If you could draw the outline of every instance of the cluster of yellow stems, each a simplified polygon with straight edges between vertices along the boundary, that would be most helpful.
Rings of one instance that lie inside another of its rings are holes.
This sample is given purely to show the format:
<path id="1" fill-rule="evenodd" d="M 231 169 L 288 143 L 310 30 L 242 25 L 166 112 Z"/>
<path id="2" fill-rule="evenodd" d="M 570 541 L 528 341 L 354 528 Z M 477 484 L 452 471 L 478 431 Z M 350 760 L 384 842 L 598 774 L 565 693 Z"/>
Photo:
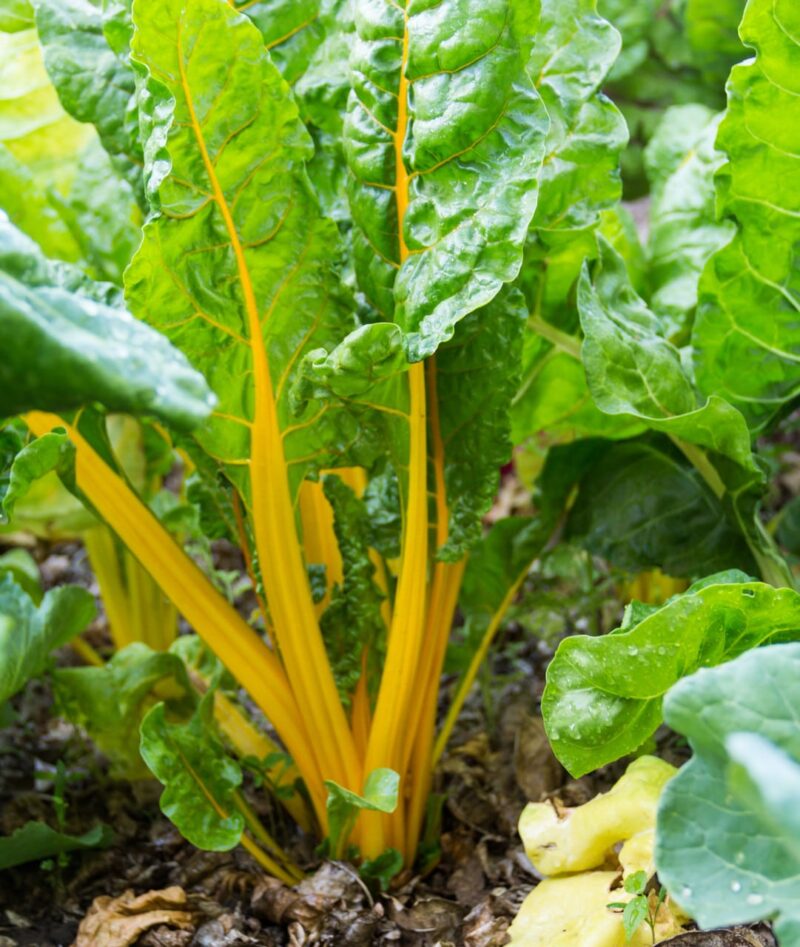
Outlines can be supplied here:
<path id="1" fill-rule="evenodd" d="M 266 600 L 262 604 L 269 642 L 250 627 L 182 550 L 122 478 L 111 470 L 75 428 L 54 415 L 31 413 L 26 420 L 36 435 L 65 425 L 76 450 L 77 483 L 99 513 L 265 714 L 282 740 L 306 786 L 321 832 L 326 834 L 326 779 L 360 794 L 366 777 L 377 768 L 389 767 L 401 775 L 399 804 L 393 814 L 362 812 L 350 839 L 368 859 L 393 846 L 410 864 L 417 849 L 436 754 L 440 753 L 447 733 L 433 747 L 438 685 L 465 564 L 434 561 L 430 549 L 432 531 L 438 548 L 447 540 L 448 516 L 444 475 L 445 458 L 438 411 L 435 357 L 409 366 L 409 461 L 402 547 L 393 602 L 389 597 L 384 563 L 375 553 L 376 579 L 388 591 L 383 611 L 388 631 L 386 658 L 375 705 L 371 706 L 365 671 L 355 691 L 349 716 L 340 700 L 318 621 L 326 603 L 313 602 L 307 571 L 308 563 L 325 562 L 329 584 L 341 579 L 342 566 L 333 530 L 332 512 L 319 484 L 304 482 L 300 497 L 300 523 L 292 501 L 274 392 L 253 284 L 242 245 L 195 115 L 185 75 L 181 75 L 189 113 L 216 205 L 226 228 L 238 270 L 252 360 L 255 399 L 249 467 L 251 494 L 246 511 L 236 504 L 243 552 L 251 572 L 256 553 Z M 409 178 L 402 152 L 408 121 L 406 64 L 409 34 L 405 31 L 395 143 L 396 163 L 395 189 L 401 262 L 409 255 L 402 229 L 409 198 Z M 357 490 L 363 490 L 365 473 L 352 469 L 343 474 Z M 429 486 L 435 497 L 436 524 L 429 523 Z M 222 697 L 217 719 L 233 713 Z M 249 546 L 248 519 L 255 549 Z"/>

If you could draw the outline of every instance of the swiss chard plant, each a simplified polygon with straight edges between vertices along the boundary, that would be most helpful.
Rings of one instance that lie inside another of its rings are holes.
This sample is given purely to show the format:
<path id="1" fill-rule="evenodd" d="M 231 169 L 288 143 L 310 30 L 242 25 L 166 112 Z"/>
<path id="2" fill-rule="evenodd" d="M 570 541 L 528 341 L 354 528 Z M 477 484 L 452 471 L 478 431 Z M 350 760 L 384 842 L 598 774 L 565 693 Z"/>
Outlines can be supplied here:
<path id="1" fill-rule="evenodd" d="M 482 645 L 454 700 L 459 707 L 485 651 L 532 560 L 556 526 L 557 514 L 499 524 L 497 538 L 482 539 L 481 524 L 511 451 L 511 412 L 529 336 L 530 300 L 545 291 L 546 256 L 552 245 L 571 254 L 547 299 L 566 293 L 573 261 L 594 245 L 600 210 L 620 195 L 616 159 L 625 139 L 621 115 L 598 91 L 618 48 L 618 35 L 587 0 L 531 6 L 506 0 L 471 5 L 380 2 L 230 5 L 220 0 L 97 6 L 37 0 L 10 35 L 38 38 L 63 110 L 79 122 L 92 126 L 136 225 L 143 209 L 147 218 L 120 288 L 120 270 L 101 269 L 79 248 L 64 251 L 50 239 L 70 222 L 73 183 L 40 178 L 47 218 L 33 218 L 6 200 L 2 336 L 6 346 L 0 412 L 20 416 L 34 442 L 10 425 L 11 481 L 30 483 L 52 470 L 111 530 L 270 721 L 281 745 L 255 730 L 231 700 L 231 682 L 198 653 L 182 653 L 192 689 L 210 693 L 176 720 L 153 698 L 182 699 L 188 678 L 153 654 L 125 648 L 106 666 L 55 674 L 61 704 L 114 757 L 131 722 L 141 721 L 141 756 L 166 786 L 162 806 L 190 839 L 213 849 L 256 838 L 284 878 L 293 873 L 238 794 L 243 771 L 230 752 L 274 778 L 277 771 L 302 788 L 287 804 L 339 854 L 355 850 L 373 860 L 390 848 L 411 863 L 424 821 L 433 763 L 454 723 L 452 714 L 434 747 L 438 683 L 459 596 Z M 183 497 L 205 534 L 239 545 L 258 604 L 251 623 L 240 615 L 214 575 L 184 552 L 174 514 L 132 477 L 109 434 L 107 412 L 136 414 L 166 438 L 193 487 Z M 569 191 L 578 172 L 601 190 L 574 207 Z M 18 179 L 33 174 L 28 152 L 18 152 L 11 166 Z M 113 693 L 127 694 L 116 723 L 102 710 Z M 574 81 L 575 66 L 589 57 L 589 81 Z"/>
<path id="2" fill-rule="evenodd" d="M 118 651 L 107 663 L 52 672 L 59 707 L 91 734 L 121 774 L 153 773 L 164 785 L 162 808 L 191 842 L 215 850 L 241 844 L 285 882 L 301 876 L 239 791 L 247 770 L 337 857 L 360 856 L 367 872 L 415 862 L 434 773 L 482 661 L 537 556 L 563 540 L 632 574 L 656 569 L 674 579 L 667 602 L 631 603 L 615 632 L 564 640 L 550 667 L 541 709 L 555 754 L 575 776 L 641 750 L 665 718 L 663 697 L 696 671 L 800 638 L 800 598 L 776 528 L 761 512 L 771 482 L 762 446 L 794 408 L 799 391 L 797 320 L 800 22 L 792 0 L 749 0 L 739 35 L 754 56 L 731 72 L 725 114 L 724 76 L 748 51 L 735 36 L 743 3 L 596 4 L 595 0 L 402 0 L 293 0 L 289 2 L 35 0 L 4 7 L 3 41 L 28 56 L 3 103 L 10 132 L 0 143 L 0 396 L 3 511 L 19 528 L 54 477 L 90 512 L 88 540 Z M 484 525 L 513 448 L 517 474 L 533 490 L 535 513 Z M 24 621 L 35 633 L 17 689 L 78 626 L 50 627 L 47 600 Z M 464 671 L 437 733 L 440 678 L 457 610 L 463 621 Z M 250 609 L 212 559 L 211 541 L 236 545 L 249 580 Z M 630 192 L 649 189 L 649 221 L 638 230 L 622 198 L 621 161 Z M 628 92 L 659 86 L 640 129 Z M 242 689 L 272 727 L 269 736 L 250 719 L 237 698 Z M 26 77 L 35 76 L 45 108 L 31 122 Z M 195 633 L 175 639 L 175 609 Z"/>

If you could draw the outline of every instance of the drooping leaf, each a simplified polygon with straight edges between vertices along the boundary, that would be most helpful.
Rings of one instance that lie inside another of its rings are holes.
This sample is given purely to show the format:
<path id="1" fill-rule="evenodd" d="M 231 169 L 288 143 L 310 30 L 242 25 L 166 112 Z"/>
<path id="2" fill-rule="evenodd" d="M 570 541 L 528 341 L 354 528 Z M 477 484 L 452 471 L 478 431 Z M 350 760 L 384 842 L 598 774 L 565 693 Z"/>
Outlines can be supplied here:
<path id="1" fill-rule="evenodd" d="M 177 655 L 154 651 L 145 644 L 136 642 L 117 652 L 104 667 L 59 668 L 53 672 L 55 692 L 62 713 L 85 730 L 99 748 L 111 760 L 111 772 L 115 777 L 131 779 L 147 777 L 148 772 L 139 755 L 138 737 L 140 724 L 155 694 L 177 712 L 191 710 L 193 699 L 182 661 Z"/>
<path id="2" fill-rule="evenodd" d="M 342 857 L 349 834 L 360 811 L 364 810 L 380 812 L 388 814 L 394 812 L 398 804 L 399 775 L 391 769 L 380 768 L 371 772 L 365 780 L 363 793 L 360 795 L 344 788 L 329 780 L 324 781 L 329 794 L 326 805 L 329 822 L 329 841 L 330 851 L 333 857 Z"/>
<path id="3" fill-rule="evenodd" d="M 83 589 L 73 586 L 65 586 L 47 592 L 38 608 L 10 575 L 0 576 L 0 704 L 21 689 L 28 680 L 42 673 L 48 666 L 50 653 L 84 630 L 96 614 L 92 596 Z"/>
<path id="4" fill-rule="evenodd" d="M 87 0 L 34 0 L 37 30 L 44 52 L 45 65 L 65 110 L 79 122 L 92 124 L 96 129 L 102 144 L 139 197 L 143 198 L 141 175 L 142 155 L 134 97 L 135 89 L 134 75 L 127 60 L 127 50 L 121 52 L 111 46 L 105 32 L 107 20 L 120 12 L 112 7 L 104 11 L 103 4 Z"/>
<path id="5" fill-rule="evenodd" d="M 457 321 L 490 301 L 518 273 L 525 236 L 536 205 L 537 186 L 548 122 L 545 108 L 526 71 L 530 43 L 535 32 L 534 12 L 523 3 L 500 1 L 459 3 L 449 0 L 432 7 L 424 3 L 393 4 L 382 0 L 355 0 L 356 37 L 351 50 L 351 94 L 345 130 L 345 148 L 351 173 L 350 200 L 355 227 L 354 248 L 359 286 L 384 320 L 398 322 L 408 335 L 407 349 L 413 361 L 431 354 L 452 336 Z"/>
<path id="6" fill-rule="evenodd" d="M 92 290 L 80 273 L 47 260 L 30 240 L 6 222 L 0 221 L 0 345 L 5 353 L 0 368 L 0 414 L 11 415 L 33 409 L 63 411 L 99 401 L 107 409 L 139 414 L 152 414 L 180 428 L 193 428 L 207 416 L 213 402 L 203 379 L 165 339 L 118 308 L 89 297 Z M 97 295 L 108 294 L 102 287 L 96 287 Z"/>
<path id="7" fill-rule="evenodd" d="M 448 541 L 437 555 L 446 561 L 457 561 L 481 538 L 483 517 L 489 512 L 497 492 L 500 468 L 510 461 L 512 448 L 509 417 L 511 403 L 519 384 L 521 342 L 527 312 L 522 294 L 514 290 L 501 292 L 492 303 L 466 317 L 457 328 L 452 339 L 441 346 L 436 356 L 435 371 L 439 426 L 444 450 L 444 475 L 449 511 Z"/>
<path id="8" fill-rule="evenodd" d="M 729 222 L 716 222 L 714 175 L 724 159 L 714 146 L 721 117 L 701 105 L 684 105 L 668 109 L 645 151 L 645 163 L 652 190 L 649 243 L 651 306 L 664 320 L 667 335 L 687 328 L 696 306 L 699 278 L 710 256 L 730 239 L 733 227 Z"/>
<path id="9" fill-rule="evenodd" d="M 701 391 L 719 393 L 742 411 L 755 432 L 762 430 L 800 391 L 798 312 L 800 308 L 800 286 L 797 263 L 800 238 L 800 123 L 800 72 L 797 67 L 800 49 L 800 8 L 791 0 L 751 0 L 740 29 L 744 42 L 758 51 L 755 58 L 734 68 L 730 78 L 728 111 L 720 129 L 718 144 L 729 158 L 716 177 L 721 212 L 735 219 L 739 230 L 731 242 L 711 259 L 701 279 L 693 342 L 696 377 Z"/>
<path id="10" fill-rule="evenodd" d="M 760 583 L 733 581 L 724 574 L 719 577 L 725 584 L 701 584 L 674 598 L 628 630 L 622 629 L 600 638 L 577 636 L 563 640 L 550 666 L 542 706 L 548 735 L 556 755 L 573 775 L 581 775 L 636 750 L 654 731 L 662 720 L 662 698 L 677 681 L 700 668 L 721 664 L 756 646 L 800 638 L 800 595 L 789 589 L 775 589 Z"/>
<path id="11" fill-rule="evenodd" d="M 695 755 L 666 789 L 659 808 L 656 853 L 659 877 L 673 896 L 701 925 L 711 927 L 772 919 L 780 944 L 795 945 L 800 927 L 797 878 L 800 867 L 800 838 L 797 814 L 800 801 L 800 741 L 796 724 L 800 662 L 800 646 L 791 644 L 755 650 L 722 667 L 703 670 L 676 685 L 664 701 L 665 720 L 688 738 Z"/>
<path id="12" fill-rule="evenodd" d="M 151 709 L 142 721 L 140 751 L 148 767 L 165 787 L 160 800 L 161 810 L 192 844 L 209 851 L 228 851 L 238 844 L 245 826 L 244 817 L 236 806 L 235 794 L 242 781 L 242 773 L 238 764 L 228 756 L 213 732 L 213 695 L 208 695 L 200 704 L 196 712 L 187 723 L 173 722 L 167 719 L 165 706 L 162 702 Z"/>
<path id="13" fill-rule="evenodd" d="M 755 565 L 742 535 L 728 517 L 728 512 L 699 474 L 668 441 L 659 439 L 638 439 L 618 444 L 599 445 L 596 460 L 580 480 L 579 490 L 566 525 L 565 536 L 623 569 L 636 573 L 658 568 L 669 576 L 692 576 L 736 566 L 753 573 Z"/>
<path id="14" fill-rule="evenodd" d="M 9 869 L 28 862 L 39 861 L 70 852 L 90 849 L 105 848 L 112 844 L 114 837 L 113 829 L 100 823 L 78 837 L 57 831 L 43 822 L 31 821 L 19 828 L 10 836 L 0 838 L 0 870 Z"/>

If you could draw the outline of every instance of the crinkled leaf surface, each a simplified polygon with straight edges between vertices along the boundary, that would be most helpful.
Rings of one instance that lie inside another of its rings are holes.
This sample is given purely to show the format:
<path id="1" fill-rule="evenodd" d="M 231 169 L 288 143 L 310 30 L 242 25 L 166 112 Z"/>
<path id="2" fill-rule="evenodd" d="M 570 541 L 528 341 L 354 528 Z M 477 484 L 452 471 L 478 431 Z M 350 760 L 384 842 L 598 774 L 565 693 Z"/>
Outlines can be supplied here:
<path id="1" fill-rule="evenodd" d="M 445 560 L 456 561 L 481 538 L 483 516 L 490 510 L 497 492 L 500 468 L 510 460 L 512 450 L 509 416 L 510 406 L 519 384 L 522 339 L 527 312 L 522 294 L 517 290 L 503 290 L 491 303 L 467 316 L 458 326 L 452 339 L 441 346 L 436 356 L 435 375 L 439 425 L 444 453 L 444 476 L 449 509 L 449 525 L 447 542 L 438 555 Z"/>
<path id="2" fill-rule="evenodd" d="M 55 690 L 61 711 L 72 721 L 84 728 L 102 752 L 110 758 L 114 777 L 130 779 L 146 777 L 148 772 L 139 755 L 138 738 L 140 722 L 149 708 L 148 699 L 158 684 L 158 694 L 163 699 L 170 693 L 169 706 L 176 711 L 192 709 L 191 691 L 181 659 L 175 654 L 154 651 L 138 641 L 116 653 L 104 667 L 60 668 L 53 672 Z"/>
<path id="3" fill-rule="evenodd" d="M 381 604 L 384 597 L 374 582 L 375 567 L 370 557 L 371 528 L 366 506 L 339 477 L 329 475 L 324 478 L 325 494 L 333 509 L 335 534 L 342 560 L 343 582 L 333 587 L 330 604 L 322 616 L 321 627 L 339 690 L 344 702 L 348 702 L 362 671 L 362 654 L 368 648 L 371 661 L 375 663 L 385 646 L 386 629 L 381 613 Z"/>
<path id="4" fill-rule="evenodd" d="M 702 404 L 688 371 L 683 366 L 680 351 L 664 337 L 664 325 L 632 289 L 623 260 L 607 242 L 601 241 L 601 257 L 592 277 L 585 266 L 579 285 L 578 300 L 584 338 L 582 353 L 589 386 L 597 406 L 608 415 L 636 417 L 649 427 L 671 437 L 701 471 L 719 497 L 730 505 L 731 515 L 746 539 L 764 577 L 777 585 L 791 584 L 787 567 L 761 522 L 758 511 L 764 476 L 751 450 L 750 433 L 742 413 L 714 393 Z"/>
<path id="5" fill-rule="evenodd" d="M 759 645 L 800 638 L 800 595 L 789 589 L 778 589 L 756 582 L 728 581 L 735 575 L 718 577 L 724 584 L 701 584 L 674 598 L 630 629 L 620 629 L 601 638 L 578 636 L 563 640 L 549 668 L 542 707 L 548 735 L 556 755 L 573 775 L 578 776 L 638 749 L 662 721 L 662 698 L 677 681 L 704 666 L 715 666 Z"/>
<path id="6" fill-rule="evenodd" d="M 161 703 L 150 710 L 142 722 L 140 749 L 147 766 L 165 787 L 160 800 L 161 810 L 190 842 L 200 848 L 212 851 L 228 851 L 238 844 L 245 826 L 244 817 L 236 807 L 235 794 L 242 781 L 242 773 L 238 764 L 225 753 L 213 730 L 213 695 L 208 695 L 188 723 L 172 722 L 167 719 L 165 704 Z"/>
<path id="7" fill-rule="evenodd" d="M 144 241 L 125 277 L 131 310 L 165 332 L 205 374 L 220 400 L 219 407 L 198 438 L 204 449 L 221 463 L 247 499 L 249 492 L 248 462 L 255 401 L 271 384 L 284 437 L 283 444 L 295 486 L 318 455 L 319 440 L 325 440 L 334 458 L 347 450 L 352 432 L 336 422 L 342 411 L 309 403 L 304 417 L 295 418 L 288 396 L 297 368 L 310 348 L 331 346 L 356 325 L 335 273 L 339 242 L 335 225 L 321 217 L 302 165 L 313 149 L 290 92 L 269 57 L 257 27 L 221 0 L 200 0 L 189 5 L 173 0 L 165 3 L 143 2 L 136 7 L 133 55 L 149 72 L 148 92 L 141 105 L 153 127 L 145 148 L 147 185 L 160 213 L 145 226 Z M 260 371 L 266 353 L 269 379 Z"/>
<path id="8" fill-rule="evenodd" d="M 44 61 L 64 109 L 78 121 L 94 125 L 103 145 L 137 193 L 143 196 L 141 176 L 142 156 L 134 97 L 135 82 L 125 49 L 121 54 L 111 46 L 105 32 L 107 21 L 119 12 L 110 4 L 104 9 L 102 3 L 91 0 L 35 0 L 36 24 L 40 41 L 44 50 Z"/>
<path id="9" fill-rule="evenodd" d="M 92 596 L 82 588 L 65 586 L 47 592 L 38 608 L 10 575 L 0 576 L 0 704 L 22 688 L 28 680 L 40 674 L 46 669 L 51 651 L 67 642 L 82 631 L 95 616 L 95 608 Z"/>
<path id="10" fill-rule="evenodd" d="M 569 334 L 577 328 L 577 318 L 568 298 L 584 258 L 596 256 L 595 232 L 603 209 L 620 199 L 619 154 L 626 141 L 625 123 L 615 106 L 599 92 L 619 51 L 619 33 L 597 13 L 595 0 L 544 0 L 540 25 L 527 67 L 547 107 L 550 121 L 541 176 L 539 200 L 527 239 L 523 267 L 518 282 L 536 319 L 550 321 Z M 516 442 L 554 424 L 560 429 L 581 429 L 608 423 L 599 415 L 588 392 L 581 366 L 537 333 L 534 325 L 523 352 L 523 383 L 512 413 Z"/>
<path id="11" fill-rule="evenodd" d="M 665 320 L 668 335 L 686 328 L 696 306 L 699 277 L 710 256 L 732 238 L 733 224 L 716 221 L 714 175 L 724 159 L 714 146 L 721 117 L 702 105 L 691 104 L 668 109 L 645 151 L 645 165 L 652 189 L 649 242 L 651 307 Z"/>
<path id="12" fill-rule="evenodd" d="M 772 919 L 780 945 L 795 945 L 800 931 L 800 827 L 796 818 L 800 801 L 800 743 L 796 715 L 800 674 L 800 645 L 788 644 L 752 651 L 721 667 L 703 670 L 675 686 L 664 701 L 666 723 L 687 737 L 695 754 L 665 790 L 659 807 L 656 852 L 659 877 L 682 906 L 705 927 Z"/>
<path id="13" fill-rule="evenodd" d="M 711 259 L 702 277 L 693 338 L 696 377 L 701 390 L 722 395 L 743 411 L 754 431 L 762 429 L 800 390 L 800 281 L 798 259 L 800 237 L 800 7 L 792 0 L 753 0 L 748 5 L 740 32 L 745 42 L 756 50 L 756 58 L 734 68 L 728 88 L 728 111 L 720 129 L 718 145 L 729 157 L 716 178 L 721 211 L 737 220 L 738 232 L 732 242 Z"/>
<path id="14" fill-rule="evenodd" d="M 67 852 L 108 847 L 113 842 L 114 834 L 109 826 L 98 824 L 81 835 L 76 836 L 58 832 L 45 823 L 31 821 L 18 829 L 10 836 L 0 838 L 0 870 L 8 869 L 27 862 L 43 860 Z"/>
<path id="15" fill-rule="evenodd" d="M 631 574 L 658 568 L 669 576 L 692 576 L 736 566 L 752 573 L 755 565 L 742 535 L 729 518 L 728 511 L 698 473 L 666 439 L 650 438 L 610 444 L 598 444 L 597 459 L 580 480 L 579 491 L 570 511 L 564 535 Z"/>
<path id="16" fill-rule="evenodd" d="M 345 128 L 345 149 L 351 173 L 350 202 L 356 229 L 354 249 L 359 286 L 385 320 L 396 320 L 409 335 L 407 347 L 413 361 L 431 354 L 452 335 L 458 320 L 491 300 L 519 271 L 524 240 L 534 211 L 548 119 L 545 108 L 525 68 L 535 24 L 534 12 L 517 0 L 449 0 L 433 5 L 423 0 L 407 0 L 405 6 L 382 0 L 355 0 L 356 37 L 350 59 L 352 90 Z"/>
<path id="17" fill-rule="evenodd" d="M 207 416 L 213 401 L 204 380 L 164 338 L 120 309 L 86 296 L 80 275 L 48 261 L 31 241 L 9 224 L 0 221 L 0 345 L 5 353 L 0 368 L 0 414 L 11 415 L 33 409 L 64 411 L 95 401 L 110 410 L 154 415 L 180 428 L 194 427 Z"/>

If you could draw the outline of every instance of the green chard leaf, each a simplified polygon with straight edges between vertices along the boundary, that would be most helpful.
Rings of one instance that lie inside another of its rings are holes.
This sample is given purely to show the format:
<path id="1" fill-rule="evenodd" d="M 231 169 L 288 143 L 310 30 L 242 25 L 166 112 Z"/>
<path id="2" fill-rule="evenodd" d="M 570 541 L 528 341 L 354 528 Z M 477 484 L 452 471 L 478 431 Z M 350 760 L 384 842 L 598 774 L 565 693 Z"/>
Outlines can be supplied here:
<path id="1" fill-rule="evenodd" d="M 535 209 L 548 120 L 544 105 L 525 70 L 536 23 L 526 4 L 511 0 L 428 3 L 410 0 L 405 7 L 382 0 L 355 0 L 356 37 L 351 50 L 351 93 L 345 129 L 345 148 L 351 173 L 350 202 L 355 227 L 354 250 L 359 287 L 383 319 L 396 321 L 407 334 L 406 347 L 411 361 L 425 358 L 451 337 L 459 320 L 492 300 L 503 284 L 517 277 L 529 224 Z M 398 213 L 403 221 L 402 237 L 398 231 Z"/>
<path id="2" fill-rule="evenodd" d="M 699 583 L 633 625 L 600 638 L 577 636 L 563 640 L 549 668 L 542 706 L 547 732 L 556 755 L 573 775 L 578 776 L 637 750 L 662 722 L 662 698 L 677 681 L 702 667 L 718 665 L 760 645 L 800 639 L 800 595 L 789 589 L 775 589 L 757 582 L 742 582 L 736 572 L 715 577 L 720 584 Z"/>
<path id="3" fill-rule="evenodd" d="M 213 402 L 204 380 L 166 340 L 116 306 L 114 288 L 91 283 L 78 271 L 46 259 L 35 244 L 8 223 L 0 220 L 0 345 L 5 353 L 0 369 L 0 415 L 12 415 L 33 409 L 63 411 L 97 401 L 108 409 L 136 414 L 152 414 L 180 428 L 192 428 L 206 417 Z M 105 296 L 112 304 L 100 301 Z"/>
<path id="4" fill-rule="evenodd" d="M 245 820 L 236 803 L 236 792 L 242 781 L 242 772 L 238 764 L 226 754 L 222 745 L 213 734 L 213 694 L 209 694 L 200 704 L 196 712 L 187 723 L 173 722 L 167 719 L 165 704 L 159 703 L 148 712 L 141 724 L 140 751 L 148 767 L 165 787 L 160 800 L 161 810 L 175 825 L 188 841 L 200 848 L 211 851 L 228 851 L 239 843 L 245 827 Z"/>
<path id="5" fill-rule="evenodd" d="M 362 655 L 367 648 L 370 661 L 379 665 L 385 645 L 386 630 L 381 613 L 382 594 L 373 579 L 375 567 L 370 558 L 370 543 L 372 532 L 367 507 L 338 476 L 326 475 L 323 482 L 325 494 L 334 511 L 334 528 L 343 566 L 343 582 L 334 586 L 330 604 L 322 616 L 321 627 L 339 690 L 344 703 L 348 704 L 362 671 Z"/>
<path id="6" fill-rule="evenodd" d="M 84 630 L 95 615 L 94 600 L 88 592 L 78 587 L 66 586 L 47 592 L 38 608 L 10 575 L 0 576 L 0 705 L 21 689 L 28 680 L 41 674 L 48 666 L 50 653 Z"/>
<path id="7" fill-rule="evenodd" d="M 730 515 L 746 539 L 764 578 L 776 585 L 792 585 L 789 570 L 761 523 L 758 510 L 765 477 L 751 450 L 750 433 L 744 418 L 737 409 L 714 393 L 702 404 L 677 348 L 666 339 L 661 321 L 632 289 L 623 260 L 606 241 L 601 241 L 601 256 L 592 278 L 586 265 L 579 284 L 578 301 L 584 337 L 582 352 L 588 383 L 597 407 L 606 414 L 638 419 L 654 430 L 667 434 L 692 462 L 718 497 L 730 508 Z"/>
<path id="8" fill-rule="evenodd" d="M 271 61 L 256 27 L 222 0 L 199 0 L 188 7 L 178 0 L 142 4 L 136 6 L 133 56 L 149 76 L 139 106 L 151 129 L 145 148 L 147 186 L 157 214 L 145 225 L 143 242 L 126 274 L 127 295 L 132 311 L 164 332 L 204 374 L 219 397 L 219 407 L 197 437 L 204 450 L 218 461 L 248 504 L 250 495 L 248 466 L 253 418 L 252 371 L 257 368 L 256 388 L 260 393 L 271 383 L 294 489 L 309 468 L 346 463 L 351 440 L 358 437 L 346 427 L 347 415 L 340 407 L 307 403 L 300 417 L 290 393 L 306 354 L 320 347 L 330 348 L 357 325 L 347 297 L 340 288 L 336 268 L 341 250 L 335 223 L 322 218 L 303 167 L 313 148 L 289 89 Z M 262 377 L 261 355 L 265 353 L 270 378 Z M 275 145 L 265 153 L 264 140 Z"/>
<path id="9" fill-rule="evenodd" d="M 692 576 L 736 566 L 753 573 L 755 564 L 745 541 L 723 504 L 698 473 L 666 438 L 647 437 L 621 443 L 597 442 L 596 459 L 580 479 L 577 497 L 571 507 L 565 529 L 565 538 L 578 543 L 593 553 L 632 573 L 658 569 L 671 576 Z"/>
<path id="10" fill-rule="evenodd" d="M 127 49 L 114 49 L 106 34 L 108 20 L 120 16 L 120 10 L 111 4 L 105 12 L 102 4 L 93 0 L 34 0 L 37 30 L 44 52 L 45 65 L 64 109 L 79 122 L 94 125 L 104 148 L 143 202 L 141 168 L 143 159 L 134 97 L 135 79 L 129 62 Z"/>
<path id="11" fill-rule="evenodd" d="M 100 823 L 79 836 L 70 835 L 55 830 L 45 823 L 32 821 L 19 828 L 10 836 L 0 837 L 0 871 L 33 861 L 39 861 L 69 852 L 109 847 L 114 839 L 114 834 L 110 827 Z"/>
<path id="12" fill-rule="evenodd" d="M 684 19 L 687 38 L 693 54 L 693 60 L 708 82 L 722 86 L 726 81 L 731 68 L 735 63 L 743 59 L 745 55 L 738 35 L 738 26 L 745 8 L 746 0 L 686 0 Z"/>
<path id="13" fill-rule="evenodd" d="M 591 399 L 579 361 L 579 341 L 571 335 L 578 327 L 570 292 L 585 258 L 597 255 L 595 232 L 601 222 L 602 211 L 620 200 L 619 155 L 627 140 L 624 120 L 614 105 L 599 91 L 619 52 L 619 33 L 597 13 L 596 0 L 546 0 L 542 5 L 540 30 L 527 65 L 550 115 L 538 204 L 526 242 L 524 262 L 518 282 L 526 297 L 531 315 L 530 328 L 523 352 L 522 386 L 514 402 L 512 417 L 515 444 L 547 428 L 555 437 L 561 433 L 611 431 L 612 425 L 598 412 Z M 632 430 L 630 423 L 618 426 L 623 437 Z"/>
<path id="14" fill-rule="evenodd" d="M 799 698 L 800 645 L 786 644 L 752 651 L 719 668 L 703 670 L 675 685 L 663 703 L 666 723 L 687 737 L 695 754 L 666 788 L 658 807 L 656 861 L 659 877 L 679 904 L 705 928 L 770 920 L 781 945 L 797 945 L 800 926 L 798 875 L 800 871 L 800 743 L 795 712 Z"/>
<path id="15" fill-rule="evenodd" d="M 176 712 L 191 711 L 194 701 L 183 663 L 176 654 L 155 651 L 138 641 L 116 653 L 104 667 L 59 668 L 53 672 L 53 682 L 60 711 L 74 723 L 82 727 L 111 762 L 111 774 L 117 778 L 143 779 L 149 774 L 139 755 L 138 735 L 143 716 L 151 708 L 154 691 L 162 700 L 169 694 L 169 707 Z"/>
<path id="16" fill-rule="evenodd" d="M 233 4 L 235 9 L 246 14 L 261 31 L 264 44 L 276 66 L 289 84 L 294 84 L 307 70 L 325 34 L 321 18 L 322 0 L 245 0 Z"/>
<path id="17" fill-rule="evenodd" d="M 716 177 L 720 211 L 736 220 L 738 230 L 732 241 L 711 259 L 701 279 L 693 339 L 696 379 L 701 391 L 719 393 L 741 410 L 755 433 L 763 429 L 800 393 L 800 330 L 797 325 L 800 308 L 800 278 L 797 263 L 800 240 L 800 120 L 800 72 L 796 66 L 800 55 L 800 10 L 794 0 L 750 0 L 741 28 L 742 40 L 757 51 L 754 59 L 734 68 L 728 87 L 728 111 L 719 131 L 718 146 L 729 158 Z"/>
<path id="18" fill-rule="evenodd" d="M 436 356 L 435 371 L 439 426 L 444 450 L 444 475 L 449 507 L 449 525 L 447 542 L 437 553 L 444 561 L 457 561 L 482 537 L 482 519 L 491 509 L 498 489 L 500 468 L 510 461 L 512 450 L 509 414 L 510 405 L 519 384 L 521 345 L 527 311 L 522 293 L 514 289 L 501 291 L 493 302 L 464 318 L 451 340 L 441 346 Z"/>
<path id="19" fill-rule="evenodd" d="M 652 190 L 649 243 L 651 307 L 664 320 L 667 333 L 672 334 L 688 327 L 696 306 L 700 275 L 713 252 L 721 248 L 732 237 L 733 225 L 729 222 L 716 222 L 714 176 L 724 157 L 714 147 L 721 117 L 702 105 L 683 105 L 668 109 L 645 151 L 645 163 Z"/>

